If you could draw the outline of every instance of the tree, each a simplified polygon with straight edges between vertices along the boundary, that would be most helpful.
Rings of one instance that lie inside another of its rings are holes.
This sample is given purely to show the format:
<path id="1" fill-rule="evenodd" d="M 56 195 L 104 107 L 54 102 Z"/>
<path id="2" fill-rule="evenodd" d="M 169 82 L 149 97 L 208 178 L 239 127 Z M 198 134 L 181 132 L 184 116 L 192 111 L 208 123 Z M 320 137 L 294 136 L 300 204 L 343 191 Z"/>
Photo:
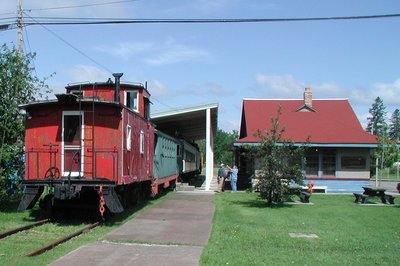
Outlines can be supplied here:
<path id="1" fill-rule="evenodd" d="M 392 114 L 390 122 L 389 135 L 392 140 L 396 141 L 400 141 L 400 113 L 399 109 L 396 109 Z"/>
<path id="2" fill-rule="evenodd" d="M 35 58 L 35 54 L 28 54 L 20 56 L 15 47 L 10 48 L 5 44 L 0 47 L 0 121 L 1 119 L 0 128 L 0 201 L 7 196 L 7 190 L 12 189 L 15 185 L 15 178 L 22 175 L 23 171 L 24 123 L 24 116 L 20 114 L 18 105 L 32 101 L 43 96 L 43 93 L 49 93 L 50 91 L 47 85 L 45 85 L 44 80 L 40 80 L 33 75 L 35 69 L 30 65 Z"/>
<path id="3" fill-rule="evenodd" d="M 271 119 L 271 129 L 267 130 L 264 132 L 258 131 L 257 136 L 262 140 L 260 145 L 251 148 L 251 154 L 257 158 L 261 158 L 261 166 L 262 168 L 259 175 L 259 187 L 261 198 L 266 199 L 269 206 L 271 206 L 273 202 L 282 202 L 286 196 L 290 195 L 290 186 L 294 183 L 299 185 L 303 185 L 303 175 L 301 170 L 301 166 L 304 155 L 304 146 L 299 147 L 295 147 L 293 142 L 283 138 L 283 133 L 286 131 L 284 127 L 281 128 L 279 124 L 279 118 L 281 114 L 281 109 L 279 106 L 278 110 L 277 117 Z"/>
<path id="4" fill-rule="evenodd" d="M 388 128 L 387 125 L 384 129 L 384 130 L 380 136 L 377 136 L 378 147 L 375 151 L 375 158 L 379 158 L 379 167 L 381 171 L 385 168 L 392 167 L 393 163 L 397 161 L 399 153 L 399 149 L 397 148 L 397 144 L 395 141 L 391 140 L 389 136 Z"/>
<path id="5" fill-rule="evenodd" d="M 370 115 L 372 116 L 367 118 L 368 122 L 368 124 L 366 130 L 371 133 L 378 136 L 383 134 L 384 128 L 386 124 L 385 120 L 386 112 L 385 110 L 386 108 L 383 103 L 383 101 L 379 98 L 381 97 L 377 97 L 374 102 L 372 106 L 369 110 Z"/>
<path id="6" fill-rule="evenodd" d="M 235 140 L 238 139 L 238 131 L 234 130 L 230 133 L 226 132 L 221 129 L 218 129 L 216 135 L 214 142 L 214 148 L 215 160 L 214 160 L 217 165 L 221 162 L 225 162 L 224 163 L 232 166 L 234 163 L 233 153 L 233 149 L 232 145 Z"/>

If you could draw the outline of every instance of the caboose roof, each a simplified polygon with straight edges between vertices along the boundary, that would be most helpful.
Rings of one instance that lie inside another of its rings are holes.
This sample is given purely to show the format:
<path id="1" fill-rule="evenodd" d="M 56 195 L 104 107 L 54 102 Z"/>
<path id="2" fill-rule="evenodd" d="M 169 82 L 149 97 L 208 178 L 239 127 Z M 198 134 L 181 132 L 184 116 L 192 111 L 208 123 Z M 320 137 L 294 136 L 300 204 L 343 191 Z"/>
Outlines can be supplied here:
<path id="1" fill-rule="evenodd" d="M 106 87 L 111 90 L 114 90 L 115 83 L 110 79 L 106 82 L 98 82 L 92 83 L 88 82 L 82 83 L 73 83 L 69 84 L 65 87 L 67 91 L 80 90 L 90 90 L 94 89 L 95 90 L 104 87 Z M 121 82 L 120 87 L 121 90 L 130 90 L 134 89 L 143 91 L 145 97 L 149 98 L 150 97 L 150 93 L 147 89 L 147 84 L 146 86 L 141 83 L 137 82 Z"/>
<path id="2" fill-rule="evenodd" d="M 78 99 L 75 95 L 71 94 L 56 94 L 57 99 L 53 99 L 36 101 L 25 104 L 20 104 L 19 107 L 21 109 L 26 109 L 30 107 L 40 106 L 47 105 L 54 105 L 62 103 L 77 103 Z M 113 101 L 105 101 L 100 99 L 96 97 L 81 97 L 79 101 L 82 103 L 92 103 L 94 102 L 98 104 L 112 105 L 117 106 L 122 106 L 121 104 Z M 73 102 L 71 97 L 75 96 L 75 102 L 74 100 Z M 65 96 L 65 98 L 62 97 Z"/>

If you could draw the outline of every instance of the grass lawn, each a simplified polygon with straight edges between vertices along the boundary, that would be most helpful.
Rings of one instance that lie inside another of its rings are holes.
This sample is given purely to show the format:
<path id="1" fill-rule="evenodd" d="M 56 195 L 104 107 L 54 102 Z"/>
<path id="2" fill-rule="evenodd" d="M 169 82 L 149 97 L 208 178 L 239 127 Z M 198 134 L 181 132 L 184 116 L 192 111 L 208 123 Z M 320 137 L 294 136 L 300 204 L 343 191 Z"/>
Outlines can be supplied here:
<path id="1" fill-rule="evenodd" d="M 201 259 L 201 265 L 399 265 L 400 235 L 400 206 L 391 207 L 387 206 L 364 206 L 354 203 L 354 195 L 314 195 L 310 198 L 313 205 L 285 205 L 268 208 L 263 201 L 258 198 L 258 194 L 252 193 L 217 193 L 216 198 L 216 209 L 214 217 L 212 232 L 209 243 L 204 249 Z M 319 238 L 289 238 L 289 233 L 317 234 Z"/>

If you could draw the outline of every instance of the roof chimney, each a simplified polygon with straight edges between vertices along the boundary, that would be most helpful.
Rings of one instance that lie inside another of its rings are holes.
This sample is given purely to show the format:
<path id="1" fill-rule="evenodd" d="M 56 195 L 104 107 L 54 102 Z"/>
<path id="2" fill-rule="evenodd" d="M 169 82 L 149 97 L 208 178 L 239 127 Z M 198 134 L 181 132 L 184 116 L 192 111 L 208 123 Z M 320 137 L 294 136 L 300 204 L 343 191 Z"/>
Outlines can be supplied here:
<path id="1" fill-rule="evenodd" d="M 312 108 L 312 93 L 311 88 L 305 88 L 304 95 L 304 105 L 307 107 Z"/>
<path id="2" fill-rule="evenodd" d="M 115 79 L 115 96 L 114 100 L 119 103 L 120 101 L 120 78 L 122 77 L 123 73 L 113 73 L 113 75 Z"/>

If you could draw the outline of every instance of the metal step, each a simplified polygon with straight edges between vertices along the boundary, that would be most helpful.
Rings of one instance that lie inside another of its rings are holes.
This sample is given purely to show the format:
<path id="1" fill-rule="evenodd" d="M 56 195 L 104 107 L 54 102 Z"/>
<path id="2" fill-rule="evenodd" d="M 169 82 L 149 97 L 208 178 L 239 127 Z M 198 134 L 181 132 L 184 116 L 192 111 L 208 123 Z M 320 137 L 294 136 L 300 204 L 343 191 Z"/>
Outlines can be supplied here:
<path id="1" fill-rule="evenodd" d="M 176 185 L 176 190 L 179 191 L 193 191 L 195 190 L 195 186 L 189 185 L 188 183 L 184 183 L 178 182 Z"/>

